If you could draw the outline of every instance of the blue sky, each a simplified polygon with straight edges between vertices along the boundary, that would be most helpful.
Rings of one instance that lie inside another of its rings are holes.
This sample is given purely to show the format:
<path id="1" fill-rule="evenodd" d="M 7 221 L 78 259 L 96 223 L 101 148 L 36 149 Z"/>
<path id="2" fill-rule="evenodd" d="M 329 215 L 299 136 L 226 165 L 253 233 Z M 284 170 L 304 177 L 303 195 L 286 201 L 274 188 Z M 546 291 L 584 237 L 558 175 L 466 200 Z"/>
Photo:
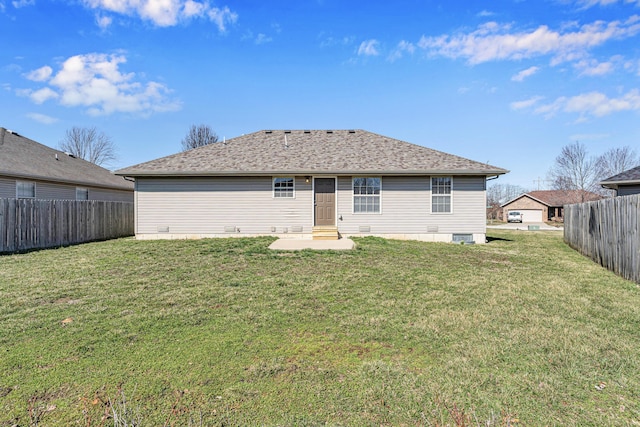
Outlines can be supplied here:
<path id="1" fill-rule="evenodd" d="M 178 152 L 181 140 L 192 124 L 208 124 L 222 137 L 230 138 L 263 129 L 364 129 L 512 170 L 498 181 L 535 189 L 545 176 L 562 146 L 580 140 L 594 156 L 614 147 L 640 148 L 640 0 L 538 0 L 448 1 L 410 0 L 357 2 L 341 0 L 286 1 L 102 0 L 0 0 L 0 125 L 55 148 L 68 128 L 94 126 L 109 135 L 117 146 L 119 159 L 110 168 L 120 168 Z"/>

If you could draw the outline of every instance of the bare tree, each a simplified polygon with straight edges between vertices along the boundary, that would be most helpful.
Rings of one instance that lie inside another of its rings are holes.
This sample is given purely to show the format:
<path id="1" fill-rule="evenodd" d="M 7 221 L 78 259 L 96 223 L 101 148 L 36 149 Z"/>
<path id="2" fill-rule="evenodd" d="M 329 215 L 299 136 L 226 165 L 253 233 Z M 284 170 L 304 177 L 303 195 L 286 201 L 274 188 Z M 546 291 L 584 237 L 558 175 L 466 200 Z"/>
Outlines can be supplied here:
<path id="1" fill-rule="evenodd" d="M 640 165 L 640 160 L 635 151 L 628 146 L 620 148 L 613 148 L 601 155 L 599 160 L 601 169 L 600 174 L 600 180 L 603 180 Z"/>
<path id="2" fill-rule="evenodd" d="M 193 125 L 190 127 L 188 132 L 181 142 L 183 151 L 189 150 L 207 145 L 218 142 L 219 138 L 209 125 L 199 124 L 201 125 Z"/>
<path id="3" fill-rule="evenodd" d="M 492 185 L 488 186 L 486 193 L 487 201 L 487 219 L 493 220 L 496 219 L 502 219 L 502 210 L 501 205 L 515 198 L 524 193 L 529 191 L 523 187 L 517 185 L 502 183 L 497 183 Z"/>
<path id="4" fill-rule="evenodd" d="M 559 190 L 579 190 L 593 192 L 602 192 L 598 183 L 601 179 L 602 167 L 600 158 L 589 156 L 584 145 L 578 142 L 563 147 L 560 155 L 556 157 L 555 162 L 549 172 L 549 177 L 554 189 Z"/>
<path id="5" fill-rule="evenodd" d="M 66 131 L 64 139 L 59 144 L 60 150 L 67 152 L 77 157 L 88 161 L 97 165 L 104 165 L 117 159 L 115 146 L 110 137 L 103 132 L 98 130 L 94 127 L 83 128 L 75 126 Z"/>
<path id="6" fill-rule="evenodd" d="M 504 183 L 497 183 L 492 185 L 488 186 L 487 191 L 487 199 L 488 205 L 496 204 L 499 205 L 513 199 L 522 194 L 529 191 L 523 187 L 516 185 Z"/>

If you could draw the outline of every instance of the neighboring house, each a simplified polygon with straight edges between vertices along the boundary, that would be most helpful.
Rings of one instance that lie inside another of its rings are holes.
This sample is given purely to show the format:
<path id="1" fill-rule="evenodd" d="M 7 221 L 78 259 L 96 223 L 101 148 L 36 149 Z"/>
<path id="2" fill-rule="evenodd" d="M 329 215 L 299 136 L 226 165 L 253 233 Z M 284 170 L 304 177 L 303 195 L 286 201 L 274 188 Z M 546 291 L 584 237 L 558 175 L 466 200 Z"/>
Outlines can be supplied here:
<path id="1" fill-rule="evenodd" d="M 630 169 L 619 174 L 606 179 L 599 183 L 602 187 L 615 190 L 616 192 L 616 196 L 622 196 L 636 194 L 640 194 L 640 166 Z"/>
<path id="2" fill-rule="evenodd" d="M 58 150 L 53 149 L 0 127 L 0 198 L 21 198 L 51 200 L 92 200 L 133 202 L 133 183 L 113 174 L 106 169 Z"/>
<path id="3" fill-rule="evenodd" d="M 521 195 L 501 205 L 503 212 L 503 218 L 507 218 L 510 211 L 519 211 L 523 216 L 523 222 L 563 221 L 564 211 L 563 205 L 565 205 L 602 199 L 602 196 L 594 193 L 582 190 L 542 190 L 540 191 L 532 191 Z"/>
<path id="4" fill-rule="evenodd" d="M 337 238 L 338 234 L 348 236 L 377 236 L 434 241 L 466 240 L 485 243 L 486 177 L 504 174 L 507 170 L 361 130 L 274 131 L 256 132 L 119 170 L 115 174 L 136 178 L 136 237 L 141 238 L 184 238 L 267 235 L 295 238 Z"/>

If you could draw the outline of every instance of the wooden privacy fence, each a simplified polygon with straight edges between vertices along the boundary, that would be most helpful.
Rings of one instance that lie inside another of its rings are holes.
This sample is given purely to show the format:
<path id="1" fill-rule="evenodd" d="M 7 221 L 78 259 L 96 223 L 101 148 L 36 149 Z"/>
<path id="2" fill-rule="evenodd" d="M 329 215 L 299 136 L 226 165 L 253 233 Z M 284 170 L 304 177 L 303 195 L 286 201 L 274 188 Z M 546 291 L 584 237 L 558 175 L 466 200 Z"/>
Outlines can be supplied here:
<path id="1" fill-rule="evenodd" d="M 134 204 L 129 202 L 18 199 L 0 199 L 0 253 L 8 253 L 34 249 L 57 247 L 86 242 L 134 235 Z"/>
<path id="2" fill-rule="evenodd" d="M 584 255 L 589 257 L 603 266 L 627 279 L 640 283 L 640 195 L 631 195 L 572 205 L 565 206 L 564 217 L 564 239 L 570 246 Z"/>

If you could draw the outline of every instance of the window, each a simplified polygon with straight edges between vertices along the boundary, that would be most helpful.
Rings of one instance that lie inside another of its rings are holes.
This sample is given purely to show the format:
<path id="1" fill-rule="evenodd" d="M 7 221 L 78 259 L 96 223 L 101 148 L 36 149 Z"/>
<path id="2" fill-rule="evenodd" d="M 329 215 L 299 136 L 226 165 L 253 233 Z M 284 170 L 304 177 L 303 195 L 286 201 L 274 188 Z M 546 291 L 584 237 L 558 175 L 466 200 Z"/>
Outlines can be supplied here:
<path id="1" fill-rule="evenodd" d="M 431 177 L 432 203 L 432 213 L 451 213 L 452 211 L 451 197 L 452 185 L 452 177 Z"/>
<path id="2" fill-rule="evenodd" d="M 377 177 L 355 177 L 353 180 L 353 213 L 380 213 L 380 200 L 381 178 Z"/>
<path id="3" fill-rule="evenodd" d="M 77 187 L 76 188 L 76 200 L 88 200 L 89 198 L 89 191 L 87 188 Z"/>
<path id="4" fill-rule="evenodd" d="M 16 184 L 16 192 L 17 198 L 35 198 L 35 182 L 17 181 Z"/>
<path id="5" fill-rule="evenodd" d="M 273 179 L 273 198 L 294 198 L 294 181 L 295 181 L 293 177 L 277 177 Z"/>

